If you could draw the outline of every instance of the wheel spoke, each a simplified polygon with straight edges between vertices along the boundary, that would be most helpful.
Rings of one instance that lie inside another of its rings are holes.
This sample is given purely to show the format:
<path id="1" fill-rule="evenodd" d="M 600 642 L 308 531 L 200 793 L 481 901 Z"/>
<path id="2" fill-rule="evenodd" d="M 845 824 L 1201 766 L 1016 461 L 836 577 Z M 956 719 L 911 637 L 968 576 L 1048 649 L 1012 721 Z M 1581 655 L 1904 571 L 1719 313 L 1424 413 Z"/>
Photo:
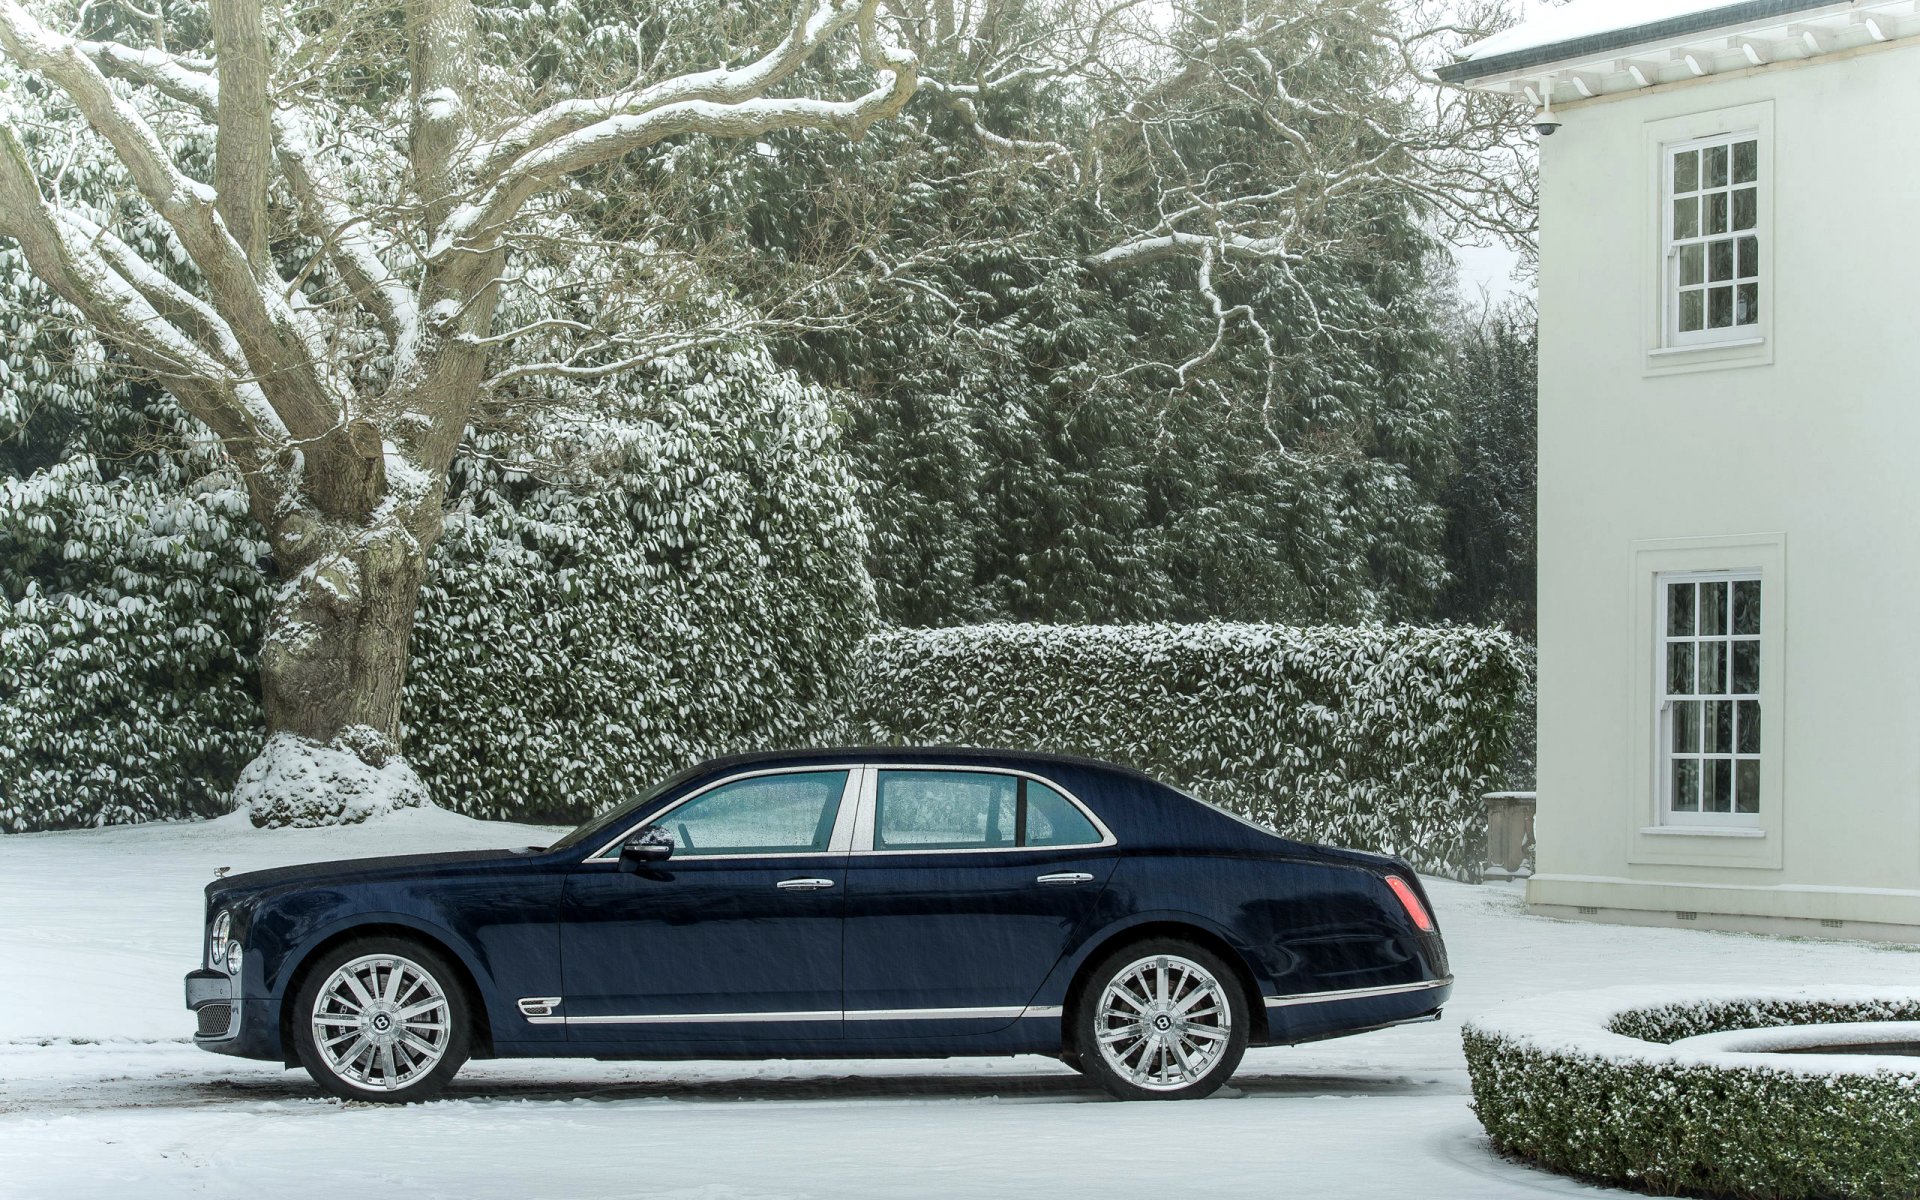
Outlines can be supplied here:
<path id="1" fill-rule="evenodd" d="M 1214 1027 L 1204 1026 L 1190 1026 L 1182 1031 L 1184 1036 L 1190 1039 L 1196 1038 L 1212 1043 L 1223 1043 L 1229 1040 L 1230 1036 L 1227 1032 Z"/>

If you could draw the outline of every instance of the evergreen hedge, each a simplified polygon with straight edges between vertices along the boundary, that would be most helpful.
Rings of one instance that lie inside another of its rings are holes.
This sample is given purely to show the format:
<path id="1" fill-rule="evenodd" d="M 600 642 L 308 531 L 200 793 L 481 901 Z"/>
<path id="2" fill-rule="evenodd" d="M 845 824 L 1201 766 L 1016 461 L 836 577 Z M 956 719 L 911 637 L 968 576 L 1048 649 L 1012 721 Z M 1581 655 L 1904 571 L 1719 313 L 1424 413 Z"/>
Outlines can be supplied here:
<path id="1" fill-rule="evenodd" d="M 1920 991 L 1908 989 L 1836 989 L 1678 995 L 1671 989 L 1615 989 L 1514 1002 L 1468 1023 L 1463 1034 L 1476 1112 L 1497 1150 L 1550 1169 L 1641 1191 L 1762 1200 L 1909 1198 L 1920 1193 L 1920 1062 L 1887 1057 L 1742 1053 L 1730 1056 L 1668 1045 L 1688 1036 L 1748 1028 L 1920 1019 Z"/>
<path id="2" fill-rule="evenodd" d="M 853 736 L 874 742 L 997 745 L 1071 752 L 1125 763 L 1295 837 L 1402 855 L 1424 870 L 1471 878 L 1485 855 L 1481 795 L 1495 785 L 1531 666 L 1525 646 L 1500 631 L 1460 627 L 1309 627 L 1212 623 L 1199 625 L 1049 626 L 1003 624 L 882 632 L 867 640 L 856 676 Z"/>

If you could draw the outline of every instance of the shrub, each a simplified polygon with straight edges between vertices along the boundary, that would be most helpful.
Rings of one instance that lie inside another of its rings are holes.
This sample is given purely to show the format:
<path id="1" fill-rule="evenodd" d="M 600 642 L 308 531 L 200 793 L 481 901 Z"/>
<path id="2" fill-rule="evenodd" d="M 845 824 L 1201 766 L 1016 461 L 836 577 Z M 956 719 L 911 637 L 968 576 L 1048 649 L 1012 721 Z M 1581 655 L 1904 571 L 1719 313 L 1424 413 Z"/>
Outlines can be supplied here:
<path id="1" fill-rule="evenodd" d="M 1529 672 L 1525 649 L 1505 633 L 1472 628 L 1294 627 L 1234 624 L 1063 627 L 1002 624 L 879 633 L 866 644 L 855 686 L 854 734 L 875 742 L 999 745 L 1079 753 L 1129 764 L 1296 837 L 1400 854 L 1427 870 L 1468 876 L 1483 858 L 1481 799 L 1505 758 L 1510 727 Z"/>
<path id="2" fill-rule="evenodd" d="M 1515 1002 L 1468 1023 L 1463 1035 L 1477 1114 L 1497 1150 L 1550 1169 L 1644 1191 L 1783 1200 L 1798 1198 L 1909 1198 L 1920 1188 L 1920 1065 L 1884 1057 L 1765 1054 L 1723 1055 L 1668 1043 L 1701 1034 L 1769 1026 L 1920 1019 L 1920 991 L 1905 989 L 1843 989 L 1676 993 L 1669 989 L 1609 989 Z"/>
<path id="3" fill-rule="evenodd" d="M 623 411 L 603 413 L 585 430 L 563 424 L 515 440 L 483 439 L 457 463 L 450 514 L 423 592 L 407 686 L 408 755 L 440 805 L 478 818 L 580 820 L 666 775 L 721 753 L 814 741 L 822 719 L 832 713 L 871 618 L 872 591 L 862 563 L 866 542 L 853 488 L 821 394 L 775 366 L 762 350 L 669 359 L 647 374 L 647 391 Z M 507 464 L 531 459 L 547 464 L 537 479 Z"/>

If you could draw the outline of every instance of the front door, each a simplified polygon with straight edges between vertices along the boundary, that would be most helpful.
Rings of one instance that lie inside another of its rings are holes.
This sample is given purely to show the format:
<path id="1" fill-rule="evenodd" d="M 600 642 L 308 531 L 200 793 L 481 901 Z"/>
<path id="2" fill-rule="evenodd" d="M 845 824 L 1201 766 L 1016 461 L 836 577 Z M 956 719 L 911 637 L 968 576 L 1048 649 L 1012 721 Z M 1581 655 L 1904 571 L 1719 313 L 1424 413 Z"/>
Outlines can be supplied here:
<path id="1" fill-rule="evenodd" d="M 722 782 L 668 808 L 654 819 L 677 843 L 670 859 L 637 872 L 591 859 L 570 875 L 564 895 L 562 935 L 563 1006 L 569 1039 L 681 1050 L 692 1044 L 832 1040 L 840 1035 L 846 854 L 833 837 L 851 772 L 844 769 L 757 773 Z"/>
<path id="2" fill-rule="evenodd" d="M 1076 805 L 1041 781 L 1013 773 L 966 769 L 881 768 L 874 773 L 871 819 L 855 837 L 861 850 L 848 859 L 845 991 L 848 1039 L 994 1031 L 1015 1020 L 1062 955 L 1074 933 L 1092 914 L 1118 859 L 1103 834 Z"/>

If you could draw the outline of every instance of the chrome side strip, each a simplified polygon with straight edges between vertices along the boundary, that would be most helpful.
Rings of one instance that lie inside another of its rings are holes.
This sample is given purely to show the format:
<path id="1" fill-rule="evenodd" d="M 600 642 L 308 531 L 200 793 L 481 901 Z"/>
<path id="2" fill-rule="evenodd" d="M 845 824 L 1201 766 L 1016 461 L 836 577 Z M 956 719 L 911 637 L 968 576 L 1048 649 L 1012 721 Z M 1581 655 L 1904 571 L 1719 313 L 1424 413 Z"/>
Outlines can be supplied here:
<path id="1" fill-rule="evenodd" d="M 1450 975 L 1443 978 L 1408 984 L 1388 985 L 1375 987 L 1268 997 L 1263 997 L 1266 1008 L 1274 1008 L 1415 993 L 1450 986 L 1454 977 Z"/>
<path id="2" fill-rule="evenodd" d="M 960 1019 L 1013 1019 L 1022 1016 L 1025 1010 L 1019 1006 L 1002 1006 L 998 1007 L 972 1007 L 872 1010 L 848 1010 L 843 1013 L 843 1019 L 850 1021 Z"/>
<path id="3" fill-rule="evenodd" d="M 1061 1006 L 983 1006 L 876 1010 L 815 1010 L 779 1012 L 565 1016 L 557 1015 L 527 1016 L 528 1024 L 601 1025 L 701 1024 L 732 1023 L 986 1019 L 1059 1018 L 1064 1014 Z"/>

